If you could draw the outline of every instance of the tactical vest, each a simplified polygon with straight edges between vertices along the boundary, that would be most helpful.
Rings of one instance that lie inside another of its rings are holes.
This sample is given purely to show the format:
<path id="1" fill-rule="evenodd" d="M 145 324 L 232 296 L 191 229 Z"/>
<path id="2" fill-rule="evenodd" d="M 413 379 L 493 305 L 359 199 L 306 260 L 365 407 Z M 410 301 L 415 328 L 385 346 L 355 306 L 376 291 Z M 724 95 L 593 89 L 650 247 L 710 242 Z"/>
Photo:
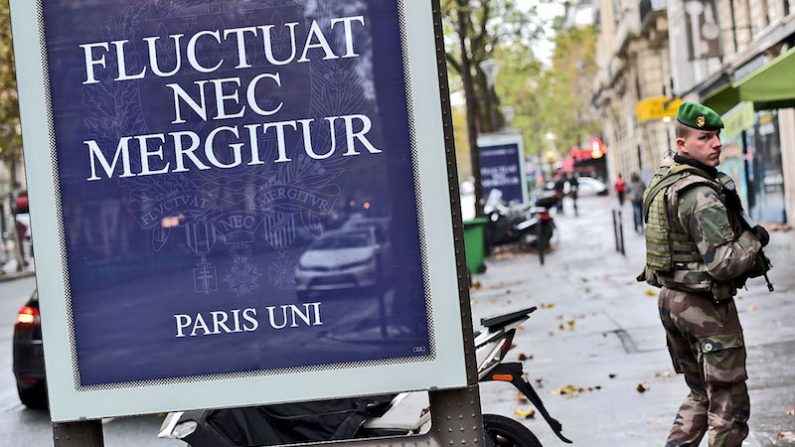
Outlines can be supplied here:
<path id="1" fill-rule="evenodd" d="M 686 164 L 675 163 L 669 166 L 663 166 L 656 172 L 644 194 L 643 208 L 646 225 L 645 235 L 647 248 L 646 269 L 638 280 L 645 280 L 652 285 L 700 293 L 710 293 L 717 299 L 727 298 L 735 294 L 734 284 L 718 282 L 709 275 L 698 248 L 687 231 L 679 223 L 677 209 L 669 210 L 667 203 L 670 193 L 680 194 L 696 185 L 708 186 L 719 194 L 722 202 L 727 203 L 723 188 L 732 178 L 722 173 L 716 181 L 702 170 Z M 738 219 L 730 213 L 730 221 L 737 235 L 742 231 Z"/>

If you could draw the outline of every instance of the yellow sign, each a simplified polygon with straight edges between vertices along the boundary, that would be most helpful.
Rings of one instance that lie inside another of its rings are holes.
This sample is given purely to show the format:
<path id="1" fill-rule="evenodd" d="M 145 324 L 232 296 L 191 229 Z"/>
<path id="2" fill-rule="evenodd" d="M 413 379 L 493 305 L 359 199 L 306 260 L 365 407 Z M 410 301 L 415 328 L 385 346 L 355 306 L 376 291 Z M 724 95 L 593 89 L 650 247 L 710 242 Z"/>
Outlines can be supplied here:
<path id="1" fill-rule="evenodd" d="M 673 99 L 669 97 L 654 97 L 639 101 L 636 105 L 636 112 L 638 121 L 641 123 L 649 121 L 662 119 L 667 117 L 669 118 L 675 116 L 679 107 L 682 103 L 682 99 Z"/>

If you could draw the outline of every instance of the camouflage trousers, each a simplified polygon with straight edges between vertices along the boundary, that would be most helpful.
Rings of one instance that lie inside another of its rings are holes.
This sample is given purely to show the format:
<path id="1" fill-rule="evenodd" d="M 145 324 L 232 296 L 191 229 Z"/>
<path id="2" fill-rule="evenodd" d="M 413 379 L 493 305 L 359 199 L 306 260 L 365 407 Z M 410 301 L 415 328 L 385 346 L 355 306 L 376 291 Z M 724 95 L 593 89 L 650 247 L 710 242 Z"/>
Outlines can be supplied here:
<path id="1" fill-rule="evenodd" d="M 741 327 L 733 298 L 716 303 L 705 296 L 663 288 L 659 296 L 658 305 L 661 319 L 666 332 L 668 347 L 676 372 L 683 375 L 690 390 L 678 412 L 665 447 L 697 447 L 704 436 L 708 431 L 710 447 L 727 447 L 740 446 L 749 433 L 747 423 L 750 413 L 750 404 L 746 384 L 746 354 Z"/>

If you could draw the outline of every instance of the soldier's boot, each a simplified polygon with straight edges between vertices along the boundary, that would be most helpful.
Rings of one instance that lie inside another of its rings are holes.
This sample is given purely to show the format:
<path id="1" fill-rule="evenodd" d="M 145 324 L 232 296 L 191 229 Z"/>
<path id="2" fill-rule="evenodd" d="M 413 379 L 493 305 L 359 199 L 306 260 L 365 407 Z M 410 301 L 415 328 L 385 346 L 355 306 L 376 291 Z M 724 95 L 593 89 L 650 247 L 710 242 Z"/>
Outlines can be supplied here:
<path id="1" fill-rule="evenodd" d="M 665 447 L 697 447 L 707 432 L 708 426 L 708 408 L 709 404 L 706 396 L 691 392 L 685 399 L 679 409 L 665 445 Z"/>

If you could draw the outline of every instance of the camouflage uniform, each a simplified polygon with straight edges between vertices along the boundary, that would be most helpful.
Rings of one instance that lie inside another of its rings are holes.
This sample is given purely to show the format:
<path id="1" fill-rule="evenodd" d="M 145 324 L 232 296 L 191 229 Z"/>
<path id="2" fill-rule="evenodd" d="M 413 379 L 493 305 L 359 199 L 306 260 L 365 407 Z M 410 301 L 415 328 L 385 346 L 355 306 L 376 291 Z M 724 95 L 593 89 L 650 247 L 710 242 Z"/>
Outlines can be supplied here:
<path id="1" fill-rule="evenodd" d="M 715 447 L 740 446 L 747 435 L 750 407 L 746 384 L 746 355 L 742 332 L 733 298 L 741 281 L 734 281 L 755 267 L 761 244 L 755 236 L 738 225 L 738 219 L 727 210 L 724 196 L 713 188 L 685 178 L 670 186 L 666 199 L 672 226 L 689 235 L 701 259 L 677 264 L 673 270 L 654 279 L 663 286 L 658 303 L 661 319 L 666 332 L 668 346 L 675 370 L 683 375 L 691 391 L 679 409 L 665 447 L 697 446 L 709 430 L 709 445 Z M 711 292 L 704 292 L 702 285 L 708 283 L 713 288 Z M 695 283 L 695 288 L 686 284 Z"/>

